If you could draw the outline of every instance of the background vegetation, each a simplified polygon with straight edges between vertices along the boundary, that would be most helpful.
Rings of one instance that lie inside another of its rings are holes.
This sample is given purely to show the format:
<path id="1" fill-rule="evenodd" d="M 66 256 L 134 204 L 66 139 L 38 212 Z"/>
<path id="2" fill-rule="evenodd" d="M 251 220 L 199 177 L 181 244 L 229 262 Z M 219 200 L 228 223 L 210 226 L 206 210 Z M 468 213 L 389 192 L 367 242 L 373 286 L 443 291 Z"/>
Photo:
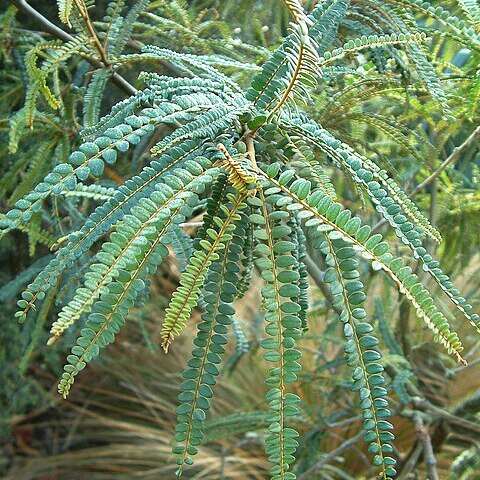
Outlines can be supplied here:
<path id="1" fill-rule="evenodd" d="M 0 242 L 0 323 L 1 474 L 6 479 L 174 478 L 175 461 L 171 451 L 175 428 L 178 386 L 190 352 L 194 329 L 173 344 L 167 356 L 160 350 L 160 329 L 168 302 L 178 283 L 185 260 L 180 249 L 172 251 L 153 278 L 143 307 L 133 309 L 116 343 L 80 376 L 67 402 L 55 392 L 65 352 L 74 344 L 79 329 L 67 330 L 63 337 L 47 348 L 48 333 L 65 299 L 70 299 L 85 270 L 68 270 L 25 323 L 14 320 L 18 296 L 51 259 L 57 243 L 72 229 L 82 224 L 91 209 L 149 162 L 149 148 L 172 131 L 172 125 L 161 125 L 150 138 L 121 155 L 115 165 L 106 165 L 101 179 L 57 204 L 56 197 L 19 229 L 9 233 Z M 429 36 L 420 53 L 409 58 L 391 45 L 346 55 L 340 63 L 325 69 L 321 80 L 301 108 L 328 130 L 386 169 L 444 237 L 438 246 L 428 239 L 426 246 L 478 313 L 480 178 L 480 6 L 477 1 L 427 2 L 393 1 L 351 1 L 329 51 L 393 18 Z M 155 45 L 183 53 L 214 56 L 228 75 L 246 89 L 253 76 L 286 34 L 292 14 L 281 1 L 133 1 L 87 2 L 89 21 L 75 16 L 60 22 L 57 4 L 34 1 L 2 2 L 0 26 L 0 102 L 1 208 L 4 213 L 36 186 L 56 165 L 65 161 L 81 142 L 81 130 L 91 127 L 116 104 L 143 86 L 137 75 L 144 70 L 171 76 L 185 75 L 178 61 L 163 58 L 152 63 L 140 57 L 111 67 L 91 39 L 90 25 L 102 43 L 109 36 L 120 39 L 105 49 L 110 56 L 137 55 L 144 45 Z M 479 340 L 471 326 L 445 304 L 438 305 L 463 340 L 468 366 L 456 363 L 443 349 L 431 342 L 431 332 L 419 321 L 409 303 L 368 264 L 360 267 L 368 298 L 366 307 L 381 339 L 396 440 L 397 478 L 478 479 L 480 426 Z M 376 478 L 363 436 L 361 415 L 344 358 L 344 338 L 323 278 L 326 264 L 320 253 L 309 247 L 307 262 L 309 277 L 309 330 L 299 342 L 303 369 L 294 388 L 301 400 L 293 425 L 300 434 L 294 470 L 298 479 Z M 259 344 L 263 337 L 259 271 L 253 271 L 253 288 L 237 304 L 235 329 L 206 428 L 206 441 L 192 466 L 184 470 L 184 478 L 266 479 L 271 468 L 264 452 L 267 371 Z M 331 179 L 338 200 L 393 243 L 396 253 L 403 248 L 356 184 L 325 162 L 322 173 Z M 417 274 L 433 294 L 441 289 L 420 269 Z M 194 236 L 201 218 L 194 218 L 184 230 Z M 108 23 L 121 6 L 125 24 Z M 308 13 L 317 2 L 304 1 Z M 88 266 L 91 256 L 81 260 Z"/>

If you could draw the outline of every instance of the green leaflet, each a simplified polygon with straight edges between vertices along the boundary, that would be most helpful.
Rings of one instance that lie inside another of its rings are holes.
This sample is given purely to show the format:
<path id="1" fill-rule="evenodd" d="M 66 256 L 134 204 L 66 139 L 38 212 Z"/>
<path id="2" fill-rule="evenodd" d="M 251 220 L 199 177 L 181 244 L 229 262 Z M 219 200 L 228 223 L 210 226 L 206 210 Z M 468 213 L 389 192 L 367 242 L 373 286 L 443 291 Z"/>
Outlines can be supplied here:
<path id="1" fill-rule="evenodd" d="M 430 224 L 428 220 L 418 209 L 414 203 L 408 198 L 388 175 L 374 164 L 371 160 L 361 156 L 350 147 L 336 139 L 322 128 L 310 124 L 301 129 L 303 138 L 307 137 L 309 141 L 316 145 L 324 151 L 349 172 L 357 182 L 366 186 L 371 197 L 374 202 L 378 203 L 385 195 L 381 196 L 381 190 L 376 193 L 372 191 L 372 180 L 377 181 L 380 185 L 375 189 L 378 190 L 381 186 L 388 190 L 393 199 L 413 223 L 419 226 L 428 234 L 437 241 L 441 241 L 441 236 Z"/>
<path id="2" fill-rule="evenodd" d="M 292 94 L 299 94 L 301 99 L 306 91 L 315 84 L 316 65 L 318 58 L 317 50 L 323 53 L 323 46 L 317 44 L 317 40 L 321 42 L 326 40 L 336 29 L 346 10 L 347 1 L 342 0 L 330 2 L 326 5 L 318 3 L 310 16 L 306 18 L 302 15 L 294 15 L 296 22 L 292 28 L 292 33 L 284 39 L 280 46 L 264 64 L 261 72 L 254 77 L 246 97 L 262 110 L 267 110 L 278 97 L 280 99 L 274 110 L 280 108 L 287 100 L 291 101 Z"/>
<path id="3" fill-rule="evenodd" d="M 172 225 L 172 227 L 169 231 L 173 240 L 171 244 L 173 249 L 181 271 L 183 271 L 192 253 L 192 247 L 193 241 L 189 235 L 180 227 L 176 225 Z"/>
<path id="4" fill-rule="evenodd" d="M 396 374 L 392 383 L 393 388 L 398 397 L 402 403 L 407 404 L 411 401 L 411 398 L 406 387 L 406 385 L 410 380 L 413 376 L 413 372 L 410 370 L 403 370 Z"/>
<path id="5" fill-rule="evenodd" d="M 422 268 L 430 274 L 445 293 L 468 320 L 472 326 L 478 329 L 478 315 L 468 313 L 473 309 L 453 286 L 448 276 L 444 274 L 440 266 L 424 248 L 414 225 L 418 225 L 439 242 L 441 237 L 413 203 L 386 173 L 380 169 L 372 162 L 360 156 L 350 148 L 337 140 L 320 128 L 310 125 L 302 131 L 313 142 L 318 145 L 348 171 L 358 183 L 365 187 L 377 209 L 395 230 L 397 236 L 412 249 L 415 258 L 422 262 Z M 401 215 L 402 209 L 405 216 Z"/>
<path id="6" fill-rule="evenodd" d="M 299 247 L 295 252 L 295 258 L 296 262 L 292 266 L 292 270 L 283 270 L 281 279 L 286 277 L 286 282 L 290 283 L 294 283 L 295 288 L 294 295 L 301 308 L 299 313 L 299 317 L 302 323 L 302 329 L 304 332 L 308 330 L 307 315 L 309 304 L 308 293 L 309 281 L 307 267 L 305 263 L 306 255 L 306 247 L 307 241 L 304 233 L 301 227 L 301 223 L 297 216 L 292 217 L 292 226 L 291 239 Z"/>
<path id="7" fill-rule="evenodd" d="M 310 16 L 314 23 L 310 30 L 310 35 L 317 41 L 317 50 L 319 55 L 323 55 L 327 48 L 332 44 L 336 34 L 337 34 L 339 26 L 345 15 L 350 2 L 347 0 L 326 0 L 328 1 L 318 3 Z"/>
<path id="8" fill-rule="evenodd" d="M 258 265 L 265 283 L 262 292 L 266 325 L 265 330 L 267 337 L 260 344 L 266 351 L 263 356 L 266 361 L 275 364 L 269 369 L 270 377 L 265 381 L 270 390 L 267 396 L 271 413 L 268 417 L 270 434 L 266 439 L 266 451 L 273 466 L 271 473 L 273 479 L 295 479 L 295 475 L 289 471 L 289 466 L 295 459 L 294 454 L 298 443 L 295 439 L 299 434 L 293 429 L 288 427 L 288 417 L 295 415 L 298 410 L 294 405 L 298 398 L 287 391 L 287 385 L 298 379 L 296 374 L 301 368 L 298 360 L 302 354 L 294 348 L 295 340 L 302 335 L 302 321 L 298 315 L 302 308 L 298 302 L 300 290 L 296 285 L 292 285 L 287 274 L 294 271 L 295 265 L 298 269 L 298 261 L 294 255 L 296 244 L 287 239 L 293 229 L 279 219 L 273 220 L 267 209 L 268 198 L 261 194 L 264 223 L 261 229 L 254 233 L 260 238 L 265 238 L 265 243 L 257 246 L 256 250 L 260 261 Z M 281 233 L 278 229 L 283 226 Z M 266 249 L 259 247 L 265 245 Z"/>
<path id="9" fill-rule="evenodd" d="M 101 103 L 106 85 L 112 73 L 107 70 L 99 70 L 93 74 L 85 94 L 83 112 L 84 124 L 86 127 L 90 127 L 96 124 L 99 118 Z"/>
<path id="10" fill-rule="evenodd" d="M 197 303 L 200 291 L 204 283 L 207 270 L 211 263 L 219 258 L 217 251 L 225 248 L 225 243 L 231 239 L 231 232 L 235 227 L 234 222 L 239 220 L 238 209 L 246 208 L 243 202 L 244 195 L 234 198 L 230 193 L 229 198 L 230 203 L 229 207 L 222 204 L 221 209 L 225 216 L 224 221 L 219 217 L 213 217 L 216 225 L 214 241 L 202 240 L 200 244 L 201 248 L 194 251 L 180 281 L 180 285 L 172 296 L 169 306 L 166 312 L 161 334 L 163 341 L 162 346 L 166 352 L 174 336 L 178 335 L 185 326 L 190 313 Z"/>
<path id="11" fill-rule="evenodd" d="M 249 288 L 252 274 L 253 270 L 254 246 L 255 241 L 253 233 L 254 231 L 254 226 L 252 223 L 248 223 L 246 230 L 246 236 L 243 253 L 243 257 L 241 261 L 242 268 L 240 274 L 240 278 L 239 282 L 237 286 L 237 298 L 241 299 L 245 294 Z"/>
<path id="12" fill-rule="evenodd" d="M 238 263 L 244 242 L 245 228 L 247 220 L 244 214 L 240 213 L 230 239 L 226 241 L 224 249 L 219 252 L 219 259 L 209 266 L 202 298 L 204 311 L 202 315 L 202 321 L 199 325 L 197 335 L 194 341 L 195 347 L 192 352 L 192 356 L 188 363 L 189 367 L 183 372 L 184 382 L 181 387 L 179 398 L 180 405 L 177 409 L 177 423 L 175 439 L 177 446 L 172 450 L 178 457 L 179 470 L 176 474 L 181 474 L 182 464 L 191 464 L 204 435 L 204 424 L 213 393 L 212 388 L 216 382 L 215 378 L 219 373 L 219 366 L 227 341 L 228 326 L 232 323 L 234 311 L 233 303 L 236 293 L 236 288 L 239 278 L 235 267 Z"/>
<path id="13" fill-rule="evenodd" d="M 400 0 L 400 4 L 404 7 L 412 8 L 430 17 L 434 18 L 442 24 L 448 30 L 450 30 L 458 36 L 467 45 L 471 48 L 476 50 L 480 50 L 480 42 L 478 34 L 465 21 L 458 18 L 440 5 L 434 7 L 429 3 L 422 0 L 416 0 L 413 2 L 407 2 L 407 0 Z"/>
<path id="14" fill-rule="evenodd" d="M 178 212 L 178 205 L 184 205 L 186 201 L 193 207 L 198 201 L 198 196 L 193 193 L 211 178 L 207 175 L 202 175 L 195 178 L 186 170 L 178 169 L 178 175 L 183 174 L 187 180 L 177 192 L 172 192 L 165 183 L 159 183 L 149 200 L 143 199 L 139 200 L 139 206 L 148 211 L 147 217 L 143 223 L 137 223 L 135 217 L 130 214 L 116 224 L 110 238 L 110 242 L 104 243 L 101 251 L 97 254 L 97 258 L 102 263 L 94 263 L 86 274 L 83 287 L 78 289 L 73 299 L 65 306 L 59 314 L 58 320 L 53 323 L 50 333 L 54 336 L 49 340 L 51 344 L 83 314 L 89 312 L 94 302 L 103 292 L 108 291 L 107 285 L 113 280 L 122 276 L 133 258 L 138 255 L 138 247 L 151 232 L 152 228 L 159 230 L 156 223 L 163 221 L 162 233 L 171 230 L 170 225 L 174 220 L 173 212 Z M 135 230 L 131 231 L 132 225 Z"/>
<path id="15" fill-rule="evenodd" d="M 319 189 L 324 193 L 335 199 L 336 195 L 335 189 L 331 181 L 310 147 L 300 138 L 295 136 L 290 139 L 292 142 L 296 153 L 302 157 L 298 160 L 292 161 L 292 166 L 298 170 L 301 177 L 309 180 L 312 184 L 314 188 Z"/>
<path id="16" fill-rule="evenodd" d="M 123 2 L 117 1 L 117 4 L 107 13 L 109 18 L 109 27 L 107 31 L 109 39 L 108 49 L 110 54 L 113 56 L 119 55 L 124 49 L 128 41 L 131 37 L 132 32 L 139 15 L 144 11 L 148 4 L 148 0 L 136 0 L 130 8 L 127 13 L 122 12 Z"/>
<path id="17" fill-rule="evenodd" d="M 70 25 L 70 16 L 72 12 L 74 5 L 74 1 L 72 0 L 57 0 L 59 13 L 58 11 L 60 20 L 64 23 Z"/>
<path id="18" fill-rule="evenodd" d="M 385 315 L 384 307 L 380 297 L 375 297 L 375 316 L 378 323 L 378 327 L 380 332 L 382 336 L 382 340 L 389 350 L 391 354 L 403 356 L 404 354 L 400 345 L 395 339 L 388 323 L 387 319 Z"/>
<path id="19" fill-rule="evenodd" d="M 430 329 L 434 332 L 435 340 L 442 344 L 449 353 L 453 353 L 459 361 L 466 363 L 459 353 L 464 349 L 456 333 L 451 331 L 448 321 L 436 307 L 433 300 L 422 284 L 417 285 L 417 276 L 412 274 L 410 267 L 405 266 L 402 259 L 393 257 L 385 248 L 388 244 L 379 245 L 380 235 L 369 237 L 371 230 L 367 227 L 360 227 L 361 223 L 359 219 L 352 218 L 341 228 L 335 223 L 340 217 L 340 204 L 332 204 L 331 198 L 318 191 L 312 194 L 304 200 L 299 199 L 287 186 L 288 182 L 280 183 L 280 177 L 278 181 L 271 179 L 264 173 L 265 185 L 275 185 L 287 195 L 282 203 L 292 210 L 302 210 L 312 218 L 305 224 L 309 227 L 308 235 L 318 240 L 325 232 L 329 232 L 329 239 L 342 239 L 352 244 L 362 252 L 364 257 L 373 261 L 376 267 L 384 270 L 406 296 L 413 305 L 418 316 L 422 318 Z M 380 247 L 380 251 L 376 250 Z"/>
<path id="20" fill-rule="evenodd" d="M 100 300 L 96 301 L 88 318 L 86 327 L 81 330 L 81 335 L 77 341 L 77 345 L 72 348 L 72 352 L 67 358 L 68 364 L 64 366 L 64 371 L 57 390 L 66 398 L 77 374 L 85 368 L 86 364 L 98 355 L 100 348 L 104 348 L 114 341 L 114 337 L 125 321 L 126 312 L 133 306 L 139 294 L 145 287 L 145 281 L 148 275 L 152 274 L 163 258 L 168 254 L 168 249 L 160 242 L 166 229 L 166 225 L 162 230 L 158 231 L 153 227 L 147 233 L 146 242 L 138 247 L 137 255 L 141 258 L 140 262 L 132 258 L 121 277 L 110 283 L 107 291 L 100 296 Z"/>
<path id="21" fill-rule="evenodd" d="M 120 186 L 116 191 L 113 197 L 98 207 L 90 216 L 80 230 L 69 235 L 67 244 L 59 250 L 56 256 L 26 289 L 25 294 L 29 297 L 26 305 L 20 306 L 21 310 L 17 316 L 24 319 L 29 310 L 35 303 L 37 298 L 48 290 L 62 269 L 71 265 L 72 261 L 81 255 L 106 231 L 117 221 L 127 214 L 139 198 L 149 195 L 163 176 L 170 171 L 174 172 L 176 167 L 180 165 L 185 166 L 194 175 L 201 173 L 203 169 L 207 168 L 212 165 L 205 157 L 197 156 L 199 149 L 198 142 L 188 141 L 177 147 L 176 151 L 161 157 L 143 170 L 139 176 L 134 177 L 125 185 Z M 136 123 L 136 116 L 129 116 L 126 121 Z"/>
<path id="22" fill-rule="evenodd" d="M 125 122 L 115 127 L 106 129 L 103 135 L 97 138 L 92 142 L 86 142 L 80 146 L 79 150 L 70 154 L 69 163 L 58 164 L 33 191 L 15 203 L 15 207 L 7 215 L 0 219 L 0 236 L 4 236 L 9 231 L 27 222 L 35 212 L 39 210 L 46 198 L 53 194 L 58 194 L 66 190 L 75 190 L 76 180 L 84 181 L 91 174 L 101 174 L 104 162 L 112 163 L 112 159 L 107 155 L 108 152 L 123 151 L 140 137 L 152 132 L 155 124 L 174 110 L 170 105 L 163 105 L 156 109 L 143 109 L 144 115 L 127 117 Z"/>
<path id="23" fill-rule="evenodd" d="M 27 125 L 31 126 L 34 119 L 35 110 L 38 98 L 41 94 L 52 109 L 58 109 L 60 106 L 60 102 L 47 84 L 47 80 L 50 74 L 63 62 L 80 51 L 90 50 L 85 46 L 89 43 L 87 37 L 83 35 L 78 35 L 77 37 L 63 44 L 59 41 L 52 41 L 40 43 L 28 52 L 25 59 L 26 70 L 30 80 L 25 98 L 25 105 L 23 109 Z M 46 57 L 40 68 L 37 64 L 39 55 L 45 53 Z"/>
<path id="24" fill-rule="evenodd" d="M 378 36 L 379 35 L 363 36 L 360 39 L 350 40 L 342 46 L 329 52 L 325 52 L 320 59 L 320 63 L 324 64 L 336 59 L 341 58 L 346 54 L 366 48 L 374 48 L 408 42 L 421 42 L 426 40 L 426 35 L 423 33 L 405 34 L 402 33 Z"/>
<path id="25" fill-rule="evenodd" d="M 106 187 L 97 184 L 85 185 L 81 183 L 77 183 L 74 190 L 65 192 L 65 197 L 73 197 L 90 198 L 96 201 L 102 201 L 104 202 L 114 197 L 115 192 L 115 188 L 111 187 Z"/>
<path id="26" fill-rule="evenodd" d="M 372 334 L 373 328 L 366 317 L 366 313 L 362 306 L 365 296 L 362 290 L 363 284 L 358 279 L 360 275 L 357 270 L 358 263 L 355 259 L 356 252 L 348 243 L 340 239 L 329 240 L 328 236 L 318 247 L 326 257 L 326 263 L 330 268 L 325 272 L 326 282 L 330 284 L 330 291 L 334 298 L 333 303 L 340 312 L 339 318 L 343 325 L 344 334 L 346 341 L 344 349 L 347 357 L 347 363 L 353 370 L 353 377 L 352 390 L 359 392 L 360 406 L 363 410 L 365 439 L 369 444 L 369 453 L 375 454 L 373 462 L 375 466 L 380 467 L 382 479 L 389 480 L 396 475 L 395 461 L 390 455 L 393 451 L 393 447 L 387 442 L 395 439 L 389 431 L 393 428 L 385 419 L 391 416 L 385 397 L 387 393 L 383 386 L 384 380 L 380 354 L 376 348 L 378 341 Z"/>
<path id="27" fill-rule="evenodd" d="M 476 1 L 474 0 L 459 0 L 458 4 L 459 3 L 465 13 L 470 19 L 473 23 L 478 22 L 476 23 L 480 22 L 480 7 Z"/>
<path id="28" fill-rule="evenodd" d="M 472 119 L 474 116 L 480 105 L 480 74 L 477 73 L 477 78 L 475 82 L 474 86 L 471 91 L 470 99 L 469 104 L 469 117 Z"/>

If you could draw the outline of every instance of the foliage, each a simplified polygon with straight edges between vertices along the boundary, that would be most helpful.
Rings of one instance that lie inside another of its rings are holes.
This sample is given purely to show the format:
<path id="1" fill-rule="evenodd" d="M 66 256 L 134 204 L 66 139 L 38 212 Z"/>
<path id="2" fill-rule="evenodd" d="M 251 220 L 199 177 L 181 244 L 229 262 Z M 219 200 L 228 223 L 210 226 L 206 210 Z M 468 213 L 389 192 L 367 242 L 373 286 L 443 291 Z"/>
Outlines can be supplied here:
<path id="1" fill-rule="evenodd" d="M 40 328 L 56 299 L 60 310 L 51 328 L 51 345 L 72 325 L 80 330 L 57 387 L 66 398 L 78 374 L 116 337 L 133 308 L 144 303 L 157 269 L 173 250 L 181 263 L 180 279 L 166 309 L 161 332 L 164 352 L 184 329 L 197 305 L 203 311 L 178 399 L 175 455 L 180 476 L 185 465 L 191 465 L 204 436 L 214 390 L 232 329 L 236 333 L 241 354 L 248 345 L 236 314 L 236 303 L 252 284 L 252 272 L 257 269 L 262 277 L 261 302 L 265 326 L 260 343 L 268 370 L 265 451 L 272 465 L 271 479 L 295 480 L 295 454 L 300 445 L 294 423 L 301 415 L 300 398 L 292 389 L 301 371 L 299 343 L 310 328 L 307 263 L 326 267 L 320 283 L 326 300 L 340 321 L 345 339 L 344 351 L 363 420 L 364 437 L 380 477 L 386 480 L 396 475 L 387 374 L 400 401 L 411 402 L 407 341 L 397 350 L 380 302 L 375 306 L 379 332 L 395 361 L 384 363 L 369 310 L 365 276 L 379 275 L 402 294 L 406 306 L 400 322 L 406 323 L 410 307 L 452 357 L 466 366 L 464 348 L 441 295 L 477 333 L 480 319 L 435 258 L 433 243 L 443 239 L 437 228 L 438 205 L 448 202 L 448 188 L 438 194 L 439 179 L 450 185 L 450 198 L 465 187 L 464 199 L 472 198 L 472 218 L 476 218 L 476 177 L 465 179 L 478 166 L 468 156 L 449 178 L 447 171 L 467 152 L 474 158 L 479 133 L 476 90 L 480 38 L 474 27 L 478 12 L 472 2 L 462 2 L 464 20 L 439 6 L 413 1 L 362 3 L 334 0 L 319 3 L 306 10 L 298 0 L 284 1 L 292 20 L 278 46 L 264 62 L 266 52 L 231 38 L 228 25 L 208 9 L 195 18 L 180 2 L 110 2 L 99 22 L 92 21 L 89 1 L 58 1 L 60 20 L 74 32 L 52 41 L 30 34 L 26 40 L 13 29 L 15 10 L 11 7 L 2 18 L 2 36 L 13 40 L 14 49 L 2 51 L 14 79 L 5 88 L 25 78 L 25 105 L 19 109 L 14 96 L 6 108 L 9 113 L 9 143 L 3 147 L 15 158 L 0 189 L 11 207 L 0 219 L 0 235 L 11 239 L 16 229 L 28 233 L 32 256 L 39 243 L 56 251 L 20 295 L 16 317 L 25 323 L 40 303 L 36 323 Z M 397 182 L 399 166 L 418 191 L 431 187 L 430 220 Z M 132 95 L 117 102 L 105 93 L 110 81 Z M 138 65 L 149 70 L 138 74 L 137 91 L 121 74 L 130 77 Z M 190 237 L 184 229 L 200 214 L 202 225 Z M 457 43 L 469 49 L 462 63 L 458 59 Z M 379 230 L 387 223 L 398 240 Z M 450 234 L 449 243 L 461 248 L 463 242 Z M 473 91 L 468 107 L 457 101 Z M 23 65 L 14 64 L 19 54 L 25 53 Z M 9 179 L 23 177 L 14 190 Z M 444 160 L 439 168 L 428 156 Z M 467 136 L 459 126 L 472 126 Z M 479 242 L 472 233 L 467 245 Z M 458 81 L 458 91 L 446 88 Z M 100 182 L 105 173 L 111 182 Z"/>

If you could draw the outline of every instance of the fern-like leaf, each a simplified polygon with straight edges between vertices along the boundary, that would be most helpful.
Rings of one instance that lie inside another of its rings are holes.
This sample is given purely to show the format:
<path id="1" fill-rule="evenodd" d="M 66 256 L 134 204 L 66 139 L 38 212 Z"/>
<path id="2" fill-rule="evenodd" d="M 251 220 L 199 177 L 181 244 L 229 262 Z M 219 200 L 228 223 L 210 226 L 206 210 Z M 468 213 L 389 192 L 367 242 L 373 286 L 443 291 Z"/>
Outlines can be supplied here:
<path id="1" fill-rule="evenodd" d="M 214 226 L 207 231 L 209 239 L 204 239 L 199 242 L 201 248 L 194 251 L 182 275 L 179 286 L 172 296 L 169 306 L 166 311 L 161 334 L 163 340 L 162 345 L 163 349 L 167 351 L 174 337 L 184 328 L 192 310 L 197 304 L 200 291 L 203 286 L 208 268 L 213 261 L 217 261 L 220 257 L 216 250 L 223 250 L 227 241 L 231 240 L 231 233 L 235 227 L 234 222 L 239 220 L 238 209 L 244 208 L 243 200 L 244 196 L 229 199 L 231 204 L 230 208 L 222 204 L 221 208 L 225 215 L 224 221 L 219 217 L 214 217 Z"/>

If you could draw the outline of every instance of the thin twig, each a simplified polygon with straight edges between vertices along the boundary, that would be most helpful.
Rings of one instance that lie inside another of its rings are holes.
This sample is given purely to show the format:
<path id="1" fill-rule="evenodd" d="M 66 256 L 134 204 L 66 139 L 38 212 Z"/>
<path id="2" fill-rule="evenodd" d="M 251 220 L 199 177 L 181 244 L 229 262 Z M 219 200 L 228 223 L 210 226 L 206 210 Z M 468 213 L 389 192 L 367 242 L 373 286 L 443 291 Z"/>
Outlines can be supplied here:
<path id="1" fill-rule="evenodd" d="M 254 143 L 252 133 L 249 131 L 247 131 L 244 137 L 245 137 L 245 141 L 247 148 L 249 158 L 252 163 L 254 170 L 258 170 L 257 169 L 255 150 Z"/>
<path id="2" fill-rule="evenodd" d="M 414 197 L 417 193 L 427 186 L 437 178 L 438 178 L 443 171 L 450 165 L 456 161 L 457 161 L 459 157 L 466 149 L 470 147 L 477 137 L 480 137 L 480 126 L 478 126 L 464 142 L 459 146 L 454 148 L 452 152 L 441 165 L 438 169 L 416 187 L 414 189 L 408 196 L 410 198 Z M 375 232 L 388 221 L 384 218 L 372 227 L 372 232 Z"/>
<path id="3" fill-rule="evenodd" d="M 204 222 L 203 221 L 200 221 L 196 222 L 188 222 L 180 223 L 179 226 L 183 228 L 187 228 L 200 227 L 202 226 Z"/>
<path id="4" fill-rule="evenodd" d="M 83 19 L 86 26 L 95 44 L 95 46 L 100 55 L 100 56 L 103 63 L 107 68 L 110 64 L 106 52 L 102 45 L 94 28 L 89 15 L 88 10 L 83 0 L 73 0 L 75 5 Z"/>
<path id="5" fill-rule="evenodd" d="M 403 465 L 403 467 L 398 475 L 397 480 L 405 480 L 410 477 L 410 474 L 417 464 L 421 454 L 422 454 L 424 448 L 423 443 L 417 441 L 414 448 L 409 455 L 408 458 Z"/>
<path id="6" fill-rule="evenodd" d="M 54 24 L 35 9 L 24 0 L 15 0 L 18 7 L 21 9 L 37 22 L 42 25 L 43 28 L 57 38 L 67 42 L 74 40 L 74 37 L 69 34 Z M 135 94 L 137 90 L 129 82 L 116 72 L 112 72 L 112 82 L 129 95 Z M 103 63 L 103 62 L 93 57 L 84 55 L 85 59 L 92 65 L 97 68 L 105 69 L 109 67 Z"/>
<path id="7" fill-rule="evenodd" d="M 412 403 L 415 408 L 429 413 L 434 418 L 441 418 L 458 427 L 462 427 L 478 434 L 480 433 L 480 425 L 476 422 L 471 421 L 451 413 L 433 404 L 425 398 L 415 396 L 411 398 Z M 411 387 L 411 382 L 406 386 L 410 391 Z"/>
<path id="8" fill-rule="evenodd" d="M 424 461 L 426 466 L 427 472 L 427 480 L 439 480 L 438 474 L 436 466 L 437 462 L 432 446 L 430 434 L 427 426 L 425 426 L 420 416 L 417 416 L 415 423 L 415 429 L 417 436 L 419 440 L 423 445 L 423 449 Z"/>
<path id="9" fill-rule="evenodd" d="M 362 431 L 353 437 L 349 439 L 344 442 L 338 447 L 322 458 L 322 459 L 307 470 L 297 477 L 297 480 L 306 480 L 311 479 L 313 474 L 322 468 L 336 457 L 341 455 L 358 442 L 363 436 L 364 432 Z"/>
<path id="10" fill-rule="evenodd" d="M 480 126 L 478 126 L 464 142 L 458 147 L 454 148 L 452 152 L 436 171 L 432 174 L 425 180 L 418 185 L 409 195 L 410 198 L 417 194 L 421 190 L 428 185 L 438 177 L 448 166 L 458 160 L 459 156 L 465 150 L 470 147 L 477 137 L 480 136 Z"/>
<path id="11" fill-rule="evenodd" d="M 67 42 L 73 40 L 73 37 L 58 27 L 38 12 L 24 0 L 16 0 L 16 5 L 27 13 L 39 23 L 43 26 L 45 30 L 49 32 L 56 37 L 62 40 Z"/>
<path id="12" fill-rule="evenodd" d="M 323 291 L 322 287 L 325 287 L 324 278 L 324 274 L 314 261 L 310 256 L 311 255 L 306 254 L 305 258 L 305 262 L 309 274 L 315 282 Z"/>

